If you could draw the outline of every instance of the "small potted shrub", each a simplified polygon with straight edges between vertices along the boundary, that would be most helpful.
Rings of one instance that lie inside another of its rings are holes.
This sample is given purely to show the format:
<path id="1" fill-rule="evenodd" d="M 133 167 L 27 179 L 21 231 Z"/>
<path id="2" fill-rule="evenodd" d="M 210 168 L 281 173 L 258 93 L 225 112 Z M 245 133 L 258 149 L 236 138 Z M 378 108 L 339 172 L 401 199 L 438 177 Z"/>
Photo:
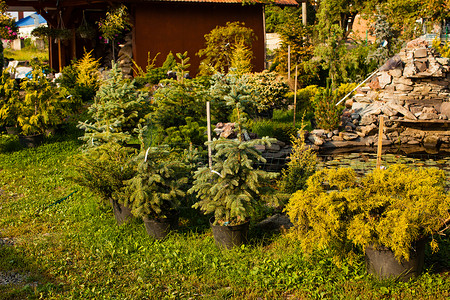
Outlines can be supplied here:
<path id="1" fill-rule="evenodd" d="M 161 239 L 165 237 L 171 229 L 176 229 L 178 225 L 179 207 L 182 199 L 185 195 L 187 189 L 186 185 L 188 181 L 187 174 L 189 173 L 187 166 L 168 150 L 161 147 L 150 147 L 146 151 L 142 151 L 134 160 L 137 165 L 136 174 L 129 180 L 125 182 L 127 186 L 126 190 L 127 198 L 124 204 L 129 207 L 134 215 L 143 219 L 147 233 L 157 239 Z"/>
<path id="2" fill-rule="evenodd" d="M 394 165 L 385 170 L 375 170 L 359 179 L 351 168 L 327 169 L 317 172 L 307 180 L 307 190 L 300 190 L 293 194 L 286 208 L 287 212 L 296 228 L 290 233 L 299 238 L 305 251 L 310 252 L 327 246 L 334 254 L 336 258 L 350 257 L 357 246 L 365 250 L 367 270 L 381 278 L 396 277 L 406 280 L 420 273 L 423 265 L 423 251 L 425 241 L 431 237 L 431 248 L 436 251 L 438 246 L 433 236 L 443 230 L 444 225 L 449 216 L 450 200 L 445 190 L 445 177 L 443 171 L 430 168 L 416 170 L 403 165 Z"/>
<path id="3" fill-rule="evenodd" d="M 195 173 L 193 186 L 189 191 L 197 194 L 199 201 L 192 206 L 200 209 L 206 214 L 213 213 L 214 215 L 210 220 L 212 230 L 216 244 L 228 249 L 246 242 L 250 218 L 257 206 L 262 205 L 264 198 L 264 190 L 268 185 L 268 181 L 273 179 L 279 174 L 264 171 L 255 167 L 255 162 L 265 162 L 265 160 L 253 146 L 263 144 L 270 145 L 272 139 L 266 138 L 248 141 L 219 139 L 210 142 L 211 148 L 215 153 L 212 158 L 213 162 L 211 169 L 207 166 L 198 169 Z"/>
<path id="4" fill-rule="evenodd" d="M 44 132 L 56 126 L 63 123 L 64 118 L 68 116 L 71 112 L 70 99 L 61 97 L 56 86 L 46 76 L 46 72 L 43 65 L 36 60 L 31 63 L 32 68 L 31 77 L 24 80 L 21 84 L 21 88 L 24 92 L 25 96 L 20 100 L 18 108 L 18 122 L 21 128 L 21 135 L 19 139 L 25 146 L 32 147 L 38 144 L 42 141 Z"/>
<path id="5" fill-rule="evenodd" d="M 74 162 L 75 174 L 71 179 L 79 184 L 86 187 L 98 195 L 103 202 L 112 206 L 116 222 L 120 225 L 132 217 L 130 209 L 124 205 L 125 200 L 123 191 L 125 187 L 124 181 L 131 179 L 135 173 L 133 169 L 128 163 L 134 154 L 134 150 L 123 146 L 117 143 L 109 142 L 85 152 L 75 157 Z"/>
<path id="6" fill-rule="evenodd" d="M 17 121 L 19 102 L 19 91 L 17 83 L 14 79 L 12 79 L 8 69 L 3 70 L 0 80 L 0 125 L 5 126 L 8 134 L 13 134 L 18 135 L 20 131 L 18 126 Z"/>

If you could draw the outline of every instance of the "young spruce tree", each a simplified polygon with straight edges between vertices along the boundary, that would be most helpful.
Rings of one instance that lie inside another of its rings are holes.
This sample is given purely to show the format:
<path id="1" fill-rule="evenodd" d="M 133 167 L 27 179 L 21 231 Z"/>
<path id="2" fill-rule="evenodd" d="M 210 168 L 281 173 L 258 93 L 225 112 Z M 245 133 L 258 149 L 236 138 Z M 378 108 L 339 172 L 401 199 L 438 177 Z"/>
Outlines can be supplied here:
<path id="1" fill-rule="evenodd" d="M 256 205 L 261 205 L 264 198 L 264 190 L 268 185 L 268 181 L 279 175 L 255 168 L 255 162 L 266 162 L 260 153 L 254 146 L 260 144 L 270 145 L 274 140 L 267 137 L 255 140 L 243 141 L 243 134 L 245 130 L 242 125 L 246 120 L 240 116 L 244 101 L 248 100 L 248 95 L 239 93 L 239 89 L 233 86 L 225 99 L 228 105 L 234 106 L 237 113 L 238 140 L 214 139 L 210 144 L 215 153 L 212 158 L 212 167 L 201 167 L 195 173 L 193 186 L 188 192 L 195 193 L 200 200 L 192 207 L 201 209 L 205 214 L 214 213 L 214 224 L 227 225 L 239 224 L 246 221 L 253 213 Z"/>
<path id="2" fill-rule="evenodd" d="M 115 142 L 123 144 L 136 135 L 135 129 L 141 124 L 145 124 L 150 108 L 147 94 L 137 91 L 133 83 L 123 78 L 122 73 L 114 62 L 107 78 L 100 87 L 96 95 L 94 103 L 88 108 L 92 119 L 91 121 L 80 122 L 78 127 L 85 130 L 85 134 L 81 139 L 87 142 L 87 147 L 95 147 L 104 143 L 111 142 Z"/>

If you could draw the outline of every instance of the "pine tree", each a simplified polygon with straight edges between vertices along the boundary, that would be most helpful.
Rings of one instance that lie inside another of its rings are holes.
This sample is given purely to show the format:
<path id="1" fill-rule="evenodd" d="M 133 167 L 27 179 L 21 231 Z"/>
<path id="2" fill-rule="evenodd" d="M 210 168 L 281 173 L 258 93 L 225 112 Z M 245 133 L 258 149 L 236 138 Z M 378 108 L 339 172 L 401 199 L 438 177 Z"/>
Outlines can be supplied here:
<path id="1" fill-rule="evenodd" d="M 337 90 L 333 91 L 330 86 L 330 79 L 327 79 L 327 87 L 321 91 L 316 94 L 314 100 L 315 111 L 315 115 L 317 122 L 318 127 L 327 130 L 333 130 L 338 128 L 340 122 L 340 118 L 342 110 L 342 105 L 336 107 L 336 104 L 339 100 Z"/>
<path id="2" fill-rule="evenodd" d="M 152 114 L 152 118 L 158 127 L 159 131 L 166 135 L 165 130 L 171 127 L 178 127 L 187 124 L 185 120 L 189 117 L 195 118 L 195 120 L 200 121 L 205 117 L 205 105 L 208 95 L 207 90 L 203 84 L 196 79 L 186 79 L 188 73 L 187 69 L 190 65 L 188 64 L 189 58 L 186 51 L 184 54 L 178 53 L 176 55 L 179 60 L 174 68 L 177 74 L 177 80 L 170 79 L 165 81 L 165 86 L 157 90 L 153 95 L 153 100 L 155 104 L 155 110 Z"/>
<path id="3" fill-rule="evenodd" d="M 250 47 L 248 47 L 242 40 L 234 46 L 231 58 L 230 73 L 240 75 L 246 74 L 251 72 L 253 67 L 251 61 L 253 57 L 253 53 Z"/>
<path id="4" fill-rule="evenodd" d="M 312 148 L 308 148 L 305 142 L 305 137 L 303 129 L 298 131 L 298 137 L 292 136 L 291 140 L 292 142 L 292 151 L 289 157 L 289 161 L 286 167 L 282 172 L 281 179 L 279 183 L 280 191 L 290 196 L 298 190 L 304 189 L 308 178 L 315 172 L 317 161 L 317 157 Z"/>
<path id="5" fill-rule="evenodd" d="M 135 130 L 140 123 L 145 126 L 150 108 L 149 102 L 146 94 L 137 91 L 133 83 L 122 78 L 122 73 L 114 62 L 112 68 L 109 73 L 109 77 L 104 81 L 96 95 L 94 104 L 89 107 L 89 113 L 92 119 L 91 122 L 87 121 L 79 123 L 78 127 L 85 130 L 85 134 L 81 139 L 87 142 L 87 147 L 94 147 L 107 142 L 112 142 L 123 143 L 138 135 Z"/>
<path id="6" fill-rule="evenodd" d="M 122 204 L 124 203 L 124 181 L 131 179 L 134 176 L 135 172 L 129 162 L 135 152 L 131 149 L 115 143 L 106 143 L 87 152 L 80 154 L 73 160 L 74 164 L 75 174 L 71 179 L 80 185 L 86 187 L 97 194 L 106 204 L 111 199 L 115 200 Z"/>
<path id="7" fill-rule="evenodd" d="M 372 25 L 371 32 L 375 35 L 376 39 L 376 44 L 379 46 L 367 56 L 366 60 L 370 62 L 375 60 L 379 67 L 388 60 L 392 56 L 393 56 L 396 49 L 395 43 L 397 42 L 396 39 L 397 34 L 392 28 L 387 19 L 385 15 L 378 13 L 375 21 Z"/>
<path id="8" fill-rule="evenodd" d="M 12 79 L 8 69 L 2 71 L 2 74 L 0 78 L 0 125 L 13 126 L 17 126 L 17 119 L 19 103 L 19 90 L 15 79 Z"/>
<path id="9" fill-rule="evenodd" d="M 127 186 L 127 195 L 130 195 L 125 202 L 125 206 L 130 207 L 135 216 L 151 218 L 156 218 L 167 217 L 173 210 L 178 208 L 182 199 L 185 195 L 187 189 L 186 185 L 188 181 L 187 176 L 189 172 L 188 168 L 183 162 L 179 160 L 166 149 L 162 147 L 151 147 L 139 154 L 134 160 L 137 165 L 137 172 L 135 176 L 129 180 L 125 182 Z"/>
<path id="10" fill-rule="evenodd" d="M 256 169 L 254 165 L 257 162 L 266 162 L 260 152 L 255 149 L 255 145 L 269 145 L 275 140 L 267 137 L 243 142 L 242 135 L 244 131 L 243 124 L 245 120 L 240 113 L 244 104 L 250 96 L 239 93 L 239 88 L 233 85 L 229 93 L 226 97 L 227 104 L 235 108 L 238 118 L 238 140 L 216 139 L 209 143 L 215 153 L 212 158 L 213 162 L 212 168 L 202 167 L 195 172 L 193 186 L 188 192 L 195 193 L 200 200 L 192 207 L 201 209 L 205 214 L 214 213 L 215 223 L 225 225 L 238 224 L 247 220 L 253 213 L 256 205 L 261 205 L 264 197 L 264 187 L 268 186 L 267 182 L 275 178 L 278 174 Z"/>

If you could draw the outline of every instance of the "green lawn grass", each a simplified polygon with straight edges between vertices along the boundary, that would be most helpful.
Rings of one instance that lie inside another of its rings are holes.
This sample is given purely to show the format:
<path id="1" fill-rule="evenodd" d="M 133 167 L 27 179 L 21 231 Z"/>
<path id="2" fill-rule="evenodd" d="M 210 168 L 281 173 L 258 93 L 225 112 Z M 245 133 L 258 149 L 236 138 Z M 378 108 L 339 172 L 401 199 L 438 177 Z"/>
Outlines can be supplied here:
<path id="1" fill-rule="evenodd" d="M 71 164 L 74 154 L 78 153 L 80 145 L 75 136 L 67 135 L 49 139 L 46 144 L 34 149 L 22 149 L 14 137 L 0 135 L 0 237 L 13 241 L 13 245 L 0 245 L 0 273 L 11 271 L 24 275 L 25 283 L 17 285 L 0 285 L 0 299 L 446 299 L 450 297 L 449 255 L 450 244 L 447 238 L 441 245 L 441 252 L 433 255 L 427 250 L 426 269 L 423 275 L 409 282 L 379 281 L 366 274 L 362 255 L 353 266 L 345 262 L 339 267 L 335 266 L 325 250 L 308 259 L 303 255 L 299 245 L 282 234 L 272 236 L 250 227 L 250 245 L 224 252 L 215 246 L 206 218 L 187 208 L 183 209 L 179 230 L 162 241 L 157 241 L 147 235 L 141 220 L 135 220 L 120 227 L 116 225 L 111 208 L 100 203 L 97 196 L 71 182 L 69 178 L 72 174 Z M 59 204 L 49 205 L 75 191 L 73 195 Z"/>
<path id="2" fill-rule="evenodd" d="M 21 61 L 29 61 L 35 58 L 39 59 L 41 61 L 48 61 L 49 58 L 48 53 L 48 49 L 41 50 L 37 50 L 36 47 L 29 46 L 19 50 L 13 50 L 9 48 L 4 49 L 4 57 L 9 59 Z"/>

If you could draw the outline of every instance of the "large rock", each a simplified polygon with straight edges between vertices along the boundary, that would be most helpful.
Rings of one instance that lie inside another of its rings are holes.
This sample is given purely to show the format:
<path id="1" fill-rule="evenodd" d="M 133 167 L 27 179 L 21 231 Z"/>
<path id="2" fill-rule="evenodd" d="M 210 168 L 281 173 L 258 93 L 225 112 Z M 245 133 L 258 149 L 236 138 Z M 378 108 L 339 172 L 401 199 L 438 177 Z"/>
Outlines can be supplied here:
<path id="1" fill-rule="evenodd" d="M 380 88 L 383 89 L 392 82 L 392 76 L 387 72 L 381 72 L 381 75 L 378 77 Z"/>
<path id="2" fill-rule="evenodd" d="M 369 124 L 371 125 L 363 126 L 359 127 L 359 131 L 365 136 L 376 134 L 378 130 L 378 127 L 374 124 Z"/>
<path id="3" fill-rule="evenodd" d="M 385 103 L 391 108 L 396 111 L 403 115 L 406 118 L 414 120 L 417 120 L 417 118 L 406 108 L 397 104 L 390 102 Z"/>
<path id="4" fill-rule="evenodd" d="M 448 117 L 446 118 L 450 118 L 450 102 L 443 102 L 440 107 L 440 113 L 446 116 Z"/>
<path id="5" fill-rule="evenodd" d="M 308 134 L 308 140 L 312 142 L 315 145 L 320 146 L 324 144 L 324 140 L 318 136 L 314 134 L 310 134 L 309 136 Z"/>
<path id="6" fill-rule="evenodd" d="M 341 132 L 340 131 L 339 136 L 343 138 L 343 140 L 348 141 L 357 139 L 359 136 L 359 135 L 355 133 L 345 132 Z"/>
<path id="7" fill-rule="evenodd" d="M 363 115 L 359 123 L 362 126 L 369 125 L 376 122 L 378 120 L 377 116 L 373 115 Z"/>
<path id="8" fill-rule="evenodd" d="M 428 55 L 428 53 L 427 48 L 419 48 L 414 51 L 414 57 L 415 59 L 427 57 Z"/>
<path id="9" fill-rule="evenodd" d="M 440 140 L 438 136 L 432 135 L 428 135 L 430 136 L 426 136 L 423 140 L 423 143 L 425 148 L 436 148 Z"/>

